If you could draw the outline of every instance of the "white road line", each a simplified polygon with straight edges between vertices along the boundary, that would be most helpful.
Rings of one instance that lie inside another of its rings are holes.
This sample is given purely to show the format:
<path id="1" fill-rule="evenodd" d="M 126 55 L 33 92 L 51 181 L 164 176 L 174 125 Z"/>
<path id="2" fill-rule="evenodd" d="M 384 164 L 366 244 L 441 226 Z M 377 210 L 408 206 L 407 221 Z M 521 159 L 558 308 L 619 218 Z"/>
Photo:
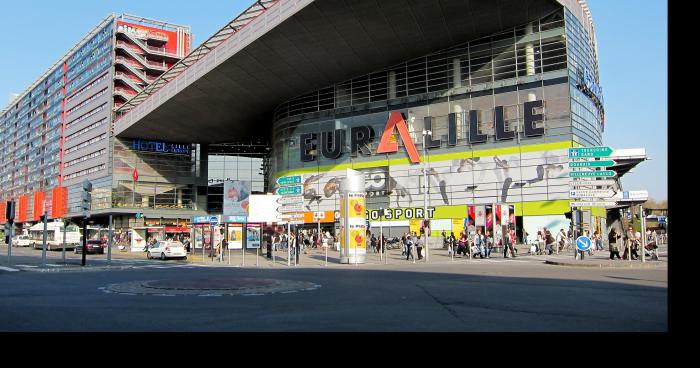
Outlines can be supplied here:
<path id="1" fill-rule="evenodd" d="M 245 296 L 261 296 L 265 294 L 255 293 L 254 293 L 252 294 L 242 294 Z"/>
<path id="2" fill-rule="evenodd" d="M 18 267 L 25 267 L 32 268 L 36 268 L 39 266 L 31 265 L 15 265 Z"/>
<path id="3" fill-rule="evenodd" d="M 207 297 L 211 296 L 218 297 L 222 296 L 222 294 L 202 294 L 197 296 L 203 297 Z"/>
<path id="4" fill-rule="evenodd" d="M 280 293 L 294 293 L 298 292 L 295 290 L 291 290 L 293 291 L 285 291 Z"/>
<path id="5" fill-rule="evenodd" d="M 172 294 L 154 294 L 154 296 L 160 296 L 173 297 L 176 295 Z"/>
<path id="6" fill-rule="evenodd" d="M 7 267 L 4 267 L 0 266 L 0 270 L 2 270 L 12 272 L 17 272 L 21 270 L 18 269 L 11 268 Z"/>
<path id="7" fill-rule="evenodd" d="M 137 294 L 133 293 L 121 293 L 119 294 L 126 295 L 130 295 L 134 296 Z"/>

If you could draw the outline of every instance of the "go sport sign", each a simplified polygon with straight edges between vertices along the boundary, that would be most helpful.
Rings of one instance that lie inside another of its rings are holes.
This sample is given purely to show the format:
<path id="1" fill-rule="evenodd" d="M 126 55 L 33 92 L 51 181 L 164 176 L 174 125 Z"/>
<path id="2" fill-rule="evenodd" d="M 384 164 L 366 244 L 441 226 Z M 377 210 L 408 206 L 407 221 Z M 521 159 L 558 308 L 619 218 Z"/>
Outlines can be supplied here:
<path id="1" fill-rule="evenodd" d="M 318 156 L 318 147 L 320 142 L 320 154 L 327 159 L 339 159 L 342 155 L 346 140 L 346 130 L 342 129 L 321 132 L 319 141 L 318 133 L 306 133 L 300 134 L 300 159 L 303 163 L 316 160 Z M 394 153 L 398 151 L 398 139 L 394 136 L 397 130 L 412 163 L 421 163 L 420 156 L 410 135 L 405 119 L 405 115 L 401 112 L 391 112 L 380 141 L 376 153 Z M 447 146 L 456 146 L 458 139 L 468 139 L 470 144 L 487 143 L 488 134 L 480 133 L 479 128 L 478 110 L 470 110 L 468 115 L 469 129 L 465 136 L 457 136 L 457 113 L 448 114 L 447 129 Z M 535 111 L 544 107 L 544 100 L 524 102 L 524 133 L 526 137 L 544 136 L 544 127 L 535 127 L 535 123 L 544 120 L 543 110 Z M 356 157 L 361 148 L 372 142 L 376 135 L 371 126 L 350 127 L 350 151 L 352 157 Z M 498 106 L 494 108 L 494 116 L 495 136 L 496 140 L 511 140 L 515 138 L 515 131 L 507 130 L 504 118 L 504 106 Z M 440 148 L 442 140 L 427 136 L 425 143 L 428 149 Z M 432 117 L 427 115 L 424 119 L 424 129 L 432 130 Z M 465 119 L 465 114 L 460 114 L 461 119 Z"/>
<path id="2" fill-rule="evenodd" d="M 395 208 L 379 210 L 375 209 L 371 209 L 366 210 L 366 217 L 370 220 L 379 220 L 380 216 L 384 220 L 399 220 L 403 215 L 407 219 L 424 219 L 422 218 L 432 219 L 434 215 L 435 209 L 434 207 L 428 207 L 427 209 L 421 208 Z"/>

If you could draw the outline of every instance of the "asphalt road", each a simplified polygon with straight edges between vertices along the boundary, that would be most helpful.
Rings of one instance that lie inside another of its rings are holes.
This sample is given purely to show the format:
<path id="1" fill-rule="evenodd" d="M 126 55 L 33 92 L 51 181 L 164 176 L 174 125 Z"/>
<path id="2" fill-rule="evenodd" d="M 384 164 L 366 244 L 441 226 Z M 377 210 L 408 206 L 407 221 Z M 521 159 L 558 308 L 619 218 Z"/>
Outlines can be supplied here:
<path id="1" fill-rule="evenodd" d="M 254 268 L 199 266 L 175 261 L 143 263 L 155 267 L 83 272 L 9 272 L 0 270 L 0 331 L 664 331 L 668 330 L 667 287 L 667 266 L 649 269 L 591 269 L 547 265 L 536 259 L 503 260 L 494 259 L 467 263 L 442 264 L 336 265 L 326 268 L 319 266 L 288 268 Z M 105 288 L 112 284 L 132 281 L 208 279 L 212 280 L 239 279 L 243 277 L 303 281 L 322 285 L 317 289 L 261 295 L 218 295 L 209 291 L 196 295 L 134 295 L 105 292 Z"/>

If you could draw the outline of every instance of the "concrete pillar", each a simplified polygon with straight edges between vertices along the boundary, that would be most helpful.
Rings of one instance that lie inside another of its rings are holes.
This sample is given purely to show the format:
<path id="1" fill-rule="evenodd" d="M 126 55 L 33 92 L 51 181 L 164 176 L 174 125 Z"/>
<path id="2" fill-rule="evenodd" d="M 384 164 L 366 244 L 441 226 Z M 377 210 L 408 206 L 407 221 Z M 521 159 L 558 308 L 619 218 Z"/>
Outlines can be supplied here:
<path id="1" fill-rule="evenodd" d="M 453 67 L 452 80 L 453 88 L 458 88 L 462 86 L 461 69 L 461 60 L 458 58 L 454 58 L 453 61 Z"/>
<path id="2" fill-rule="evenodd" d="M 389 99 L 395 99 L 396 97 L 396 72 L 394 71 L 389 71 L 388 77 L 389 95 Z"/>

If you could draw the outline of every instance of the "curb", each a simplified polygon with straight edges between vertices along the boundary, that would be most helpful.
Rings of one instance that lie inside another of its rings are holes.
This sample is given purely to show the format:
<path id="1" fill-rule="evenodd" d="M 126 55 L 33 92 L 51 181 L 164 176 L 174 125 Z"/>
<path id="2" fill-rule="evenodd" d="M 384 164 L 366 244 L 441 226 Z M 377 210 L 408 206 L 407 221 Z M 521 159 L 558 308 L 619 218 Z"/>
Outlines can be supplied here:
<path id="1" fill-rule="evenodd" d="M 636 263 L 638 262 L 628 264 L 627 262 L 618 264 L 589 263 L 577 263 L 556 261 L 546 260 L 545 264 L 561 266 L 576 267 L 599 268 L 656 268 L 662 265 L 659 263 Z"/>

